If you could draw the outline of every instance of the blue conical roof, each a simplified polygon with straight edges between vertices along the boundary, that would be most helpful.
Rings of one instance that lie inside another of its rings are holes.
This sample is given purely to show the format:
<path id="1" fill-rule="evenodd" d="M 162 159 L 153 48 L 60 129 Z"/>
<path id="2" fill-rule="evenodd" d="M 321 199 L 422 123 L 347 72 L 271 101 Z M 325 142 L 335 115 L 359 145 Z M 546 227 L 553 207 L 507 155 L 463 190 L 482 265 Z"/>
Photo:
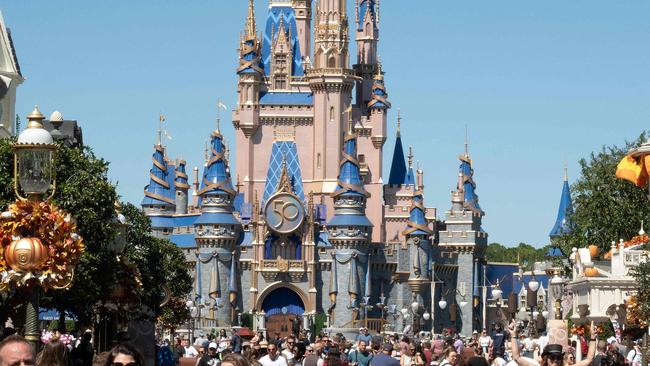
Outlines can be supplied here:
<path id="1" fill-rule="evenodd" d="M 461 175 L 462 183 L 462 187 L 464 194 L 464 208 L 474 211 L 483 213 L 479 204 L 479 200 L 478 196 L 475 191 L 477 186 L 473 180 L 473 171 L 472 164 L 471 160 L 468 155 L 463 155 L 458 158 L 462 161 L 459 168 Z"/>
<path id="2" fill-rule="evenodd" d="M 348 134 L 345 139 L 343 157 L 339 173 L 336 190 L 333 194 L 334 196 L 343 195 L 361 195 L 368 196 L 368 195 L 363 186 L 363 181 L 361 177 L 359 163 L 357 159 L 357 142 L 356 135 Z"/>
<path id="3" fill-rule="evenodd" d="M 182 160 L 180 161 L 179 161 L 178 165 L 175 170 L 175 175 L 174 184 L 177 189 L 189 189 L 190 187 L 188 183 L 188 177 L 185 170 L 186 162 Z"/>
<path id="4" fill-rule="evenodd" d="M 372 224 L 365 215 L 365 208 L 366 198 L 370 196 L 363 186 L 363 182 L 360 175 L 359 164 L 357 157 L 357 135 L 349 133 L 345 136 L 343 158 L 340 167 L 337 189 L 331 195 L 335 200 L 334 205 L 335 211 L 334 215 L 327 225 L 331 227 L 342 226 L 373 227 Z M 356 201 L 358 205 L 350 207 L 348 202 L 338 203 L 337 197 L 357 197 Z"/>
<path id="5" fill-rule="evenodd" d="M 153 165 L 150 171 L 150 181 L 144 190 L 145 197 L 141 204 L 143 205 L 174 205 L 175 203 L 174 198 L 175 196 L 170 187 L 168 180 L 168 165 L 165 158 L 165 152 L 163 146 L 157 143 L 152 159 Z"/>
<path id="6" fill-rule="evenodd" d="M 572 202 L 570 194 L 570 190 L 569 185 L 567 180 L 565 178 L 563 185 L 560 202 L 557 215 L 556 221 L 552 229 L 549 234 L 550 238 L 555 238 L 572 232 L 573 227 L 573 223 L 570 221 L 570 217 L 573 212 Z"/>
<path id="7" fill-rule="evenodd" d="M 400 185 L 405 184 L 405 179 L 407 172 L 405 161 L 404 152 L 402 144 L 401 135 L 398 131 L 394 150 L 392 160 L 388 184 L 396 185 Z"/>
<path id="8" fill-rule="evenodd" d="M 407 229 L 403 233 L 403 235 L 429 235 L 433 232 L 427 225 L 427 220 L 425 216 L 425 209 L 423 203 L 423 194 L 422 190 L 418 190 L 414 191 L 412 198 L 409 219 L 407 223 Z"/>
<path id="9" fill-rule="evenodd" d="M 226 193 L 234 196 L 236 192 L 233 187 L 230 177 L 227 170 L 227 162 L 225 158 L 225 148 L 222 135 L 217 130 L 212 134 L 211 143 L 211 154 L 203 173 L 203 177 L 198 195 Z"/>
<path id="10" fill-rule="evenodd" d="M 367 105 L 370 109 L 377 109 L 381 108 L 385 109 L 391 107 L 391 103 L 387 99 L 388 95 L 386 89 L 383 74 L 382 76 L 381 66 L 379 66 L 378 73 L 374 78 L 374 82 L 372 86 L 372 90 L 371 99 Z"/>

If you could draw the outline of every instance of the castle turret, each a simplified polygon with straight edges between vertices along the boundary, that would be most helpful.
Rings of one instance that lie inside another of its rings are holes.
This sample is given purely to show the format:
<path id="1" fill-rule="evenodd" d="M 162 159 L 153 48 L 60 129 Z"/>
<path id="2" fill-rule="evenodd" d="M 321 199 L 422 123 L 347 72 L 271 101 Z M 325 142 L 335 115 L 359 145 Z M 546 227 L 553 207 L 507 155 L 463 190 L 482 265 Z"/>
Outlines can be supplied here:
<path id="1" fill-rule="evenodd" d="M 315 17 L 314 40 L 314 55 L 313 66 L 308 71 L 307 77 L 313 95 L 314 105 L 314 136 L 323 136 L 314 140 L 313 181 L 322 186 L 315 192 L 329 194 L 334 187 L 332 184 L 336 179 L 342 148 L 342 140 L 348 115 L 352 112 L 350 106 L 352 100 L 351 95 L 355 80 L 353 73 L 349 68 L 348 44 L 349 46 L 348 20 L 345 0 L 323 0 L 318 3 Z"/>
<path id="2" fill-rule="evenodd" d="M 174 184 L 176 196 L 175 198 L 176 214 L 187 214 L 188 210 L 188 192 L 190 187 L 188 183 L 188 177 L 185 170 L 186 164 L 185 160 L 179 160 L 176 165 L 175 174 Z"/>
<path id="3" fill-rule="evenodd" d="M 200 295 L 213 309 L 213 320 L 220 326 L 229 326 L 233 324 L 238 302 L 237 296 L 239 292 L 236 281 L 231 278 L 235 276 L 237 256 L 236 251 L 236 243 L 241 230 L 241 224 L 233 215 L 233 202 L 236 192 L 233 187 L 227 167 L 228 163 L 225 158 L 225 147 L 221 133 L 217 130 L 212 133 L 210 157 L 205 167 L 200 187 L 199 194 L 201 202 L 201 214 L 194 223 L 196 244 L 199 249 L 197 263 L 201 277 L 201 289 L 208 289 L 208 293 Z M 215 299 L 213 304 L 210 299 Z M 213 325 L 208 322 L 207 326 Z"/>
<path id="4" fill-rule="evenodd" d="M 296 21 L 297 36 L 301 57 L 306 57 L 311 54 L 311 24 L 312 10 L 311 6 L 312 0 L 292 0 L 292 6 L 294 10 Z"/>
<path id="5" fill-rule="evenodd" d="M 146 215 L 150 217 L 152 222 L 152 229 L 154 236 L 163 237 L 171 234 L 173 223 L 171 217 L 175 212 L 175 190 L 171 187 L 174 183 L 173 165 L 170 166 L 163 147 L 160 140 L 160 130 L 159 133 L 158 142 L 154 147 L 154 153 L 152 157 L 153 166 L 150 171 L 150 182 L 144 189 L 144 198 L 141 203 L 141 205 Z"/>
<path id="6" fill-rule="evenodd" d="M 374 89 L 373 82 L 373 77 L 379 72 L 379 64 L 377 54 L 377 49 L 379 38 L 379 6 L 377 0 L 356 0 L 356 32 L 357 54 L 357 60 L 354 66 L 355 71 L 360 78 L 357 85 L 357 102 L 362 109 L 361 113 L 366 115 L 367 105 L 371 100 L 372 89 Z"/>
<path id="7" fill-rule="evenodd" d="M 358 306 L 366 288 L 365 279 L 370 267 L 368 251 L 368 245 L 372 232 L 372 224 L 365 215 L 366 201 L 369 196 L 363 186 L 357 156 L 357 135 L 352 133 L 350 125 L 350 129 L 344 138 L 344 148 L 336 189 L 331 195 L 334 201 L 334 215 L 327 225 L 330 242 L 335 249 L 332 253 L 333 259 L 333 276 L 330 282 L 330 296 L 332 303 L 330 308 L 331 324 L 336 328 L 340 328 L 352 320 L 356 320 L 359 315 Z M 347 279 L 346 283 L 338 283 L 343 279 Z"/>
<path id="8" fill-rule="evenodd" d="M 398 121 L 397 126 L 396 139 L 391 165 L 388 182 L 389 185 L 401 185 L 405 184 L 405 180 L 407 172 L 405 161 L 403 146 L 401 136 L 401 113 L 398 109 Z"/>
<path id="9" fill-rule="evenodd" d="M 436 310 L 436 329 L 447 326 L 454 326 L 464 335 L 470 336 L 473 330 L 480 329 L 482 312 L 479 297 L 475 297 L 476 301 L 469 301 L 476 295 L 475 290 L 482 282 L 483 275 L 482 266 L 487 245 L 488 234 L 482 228 L 482 218 L 484 214 L 479 204 L 473 174 L 472 162 L 466 147 L 465 153 L 459 156 L 460 163 L 456 190 L 452 192 L 452 208 L 446 212 L 445 219 L 442 225 L 444 229 L 439 231 L 438 238 L 438 257 L 436 261 L 441 263 L 436 265 L 436 274 L 445 284 L 445 288 L 451 288 L 456 290 L 436 294 L 436 300 L 444 297 L 450 306 L 447 310 Z M 449 268 L 446 258 L 456 258 L 455 263 Z M 458 304 L 466 304 L 463 308 Z"/>
<path id="10" fill-rule="evenodd" d="M 367 103 L 368 112 L 370 123 L 372 130 L 372 143 L 376 149 L 381 149 L 387 138 L 387 115 L 388 111 L 391 107 L 391 104 L 388 100 L 388 93 L 387 93 L 384 81 L 384 77 L 380 63 L 377 68 L 377 72 L 375 76 L 372 85 L 371 95 L 370 99 Z M 357 100 L 361 97 L 358 95 Z"/>
<path id="11" fill-rule="evenodd" d="M 406 239 L 406 243 L 410 253 L 410 268 L 409 272 L 408 285 L 412 293 L 412 301 L 421 304 L 421 312 L 427 311 L 431 311 L 430 304 L 430 293 L 432 253 L 433 248 L 431 238 L 433 231 L 429 226 L 424 205 L 423 188 L 424 190 L 423 177 L 423 171 L 418 168 L 415 188 L 411 200 L 411 205 L 406 230 L 402 233 Z"/>
<path id="12" fill-rule="evenodd" d="M 259 125 L 259 104 L 260 92 L 264 74 L 261 56 L 261 44 L 257 32 L 254 11 L 254 5 L 253 0 L 249 0 L 248 14 L 245 29 L 240 40 L 239 59 L 239 65 L 237 69 L 237 73 L 239 77 L 238 86 L 238 105 L 233 117 L 233 123 L 236 128 L 242 129 L 246 138 L 250 137 L 256 130 Z"/>

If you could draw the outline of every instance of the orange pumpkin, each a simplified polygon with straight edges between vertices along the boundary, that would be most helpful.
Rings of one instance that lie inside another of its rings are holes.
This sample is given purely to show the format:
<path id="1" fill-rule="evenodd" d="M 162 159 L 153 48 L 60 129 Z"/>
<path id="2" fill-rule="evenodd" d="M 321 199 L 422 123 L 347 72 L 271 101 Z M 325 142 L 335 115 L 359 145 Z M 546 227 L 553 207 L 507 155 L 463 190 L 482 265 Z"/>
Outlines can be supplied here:
<path id="1" fill-rule="evenodd" d="M 43 266 L 49 257 L 49 253 L 47 249 L 38 238 L 24 238 L 14 241 L 8 246 L 5 252 L 5 261 L 9 267 L 16 271 L 22 272 L 26 272 L 39 269 Z"/>
<path id="2" fill-rule="evenodd" d="M 598 270 L 595 268 L 593 267 L 589 267 L 591 268 L 585 268 L 584 271 L 584 275 L 587 277 L 597 277 L 599 274 Z"/>
<path id="3" fill-rule="evenodd" d="M 599 253 L 600 250 L 598 246 L 594 245 L 589 245 L 588 247 L 590 254 L 592 258 L 596 258 L 596 257 Z"/>

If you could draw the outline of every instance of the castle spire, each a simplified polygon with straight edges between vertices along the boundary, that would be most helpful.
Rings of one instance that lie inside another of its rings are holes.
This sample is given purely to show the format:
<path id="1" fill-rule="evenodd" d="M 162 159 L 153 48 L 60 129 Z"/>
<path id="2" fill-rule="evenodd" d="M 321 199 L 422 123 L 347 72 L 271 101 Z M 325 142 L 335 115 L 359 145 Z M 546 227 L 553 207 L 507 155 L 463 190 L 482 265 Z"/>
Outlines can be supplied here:
<path id="1" fill-rule="evenodd" d="M 254 0 L 249 0 L 248 14 L 243 36 L 241 40 L 240 49 L 240 58 L 239 65 L 236 71 L 238 75 L 247 74 L 256 74 L 260 75 L 264 74 L 261 64 L 261 45 L 257 35 L 256 25 L 254 11 Z"/>
<path id="2" fill-rule="evenodd" d="M 170 210 L 174 209 L 175 202 L 174 197 L 174 191 L 171 187 L 174 177 L 169 175 L 167 160 L 164 147 L 159 143 L 154 146 L 154 153 L 152 157 L 153 166 L 150 171 L 150 183 L 145 187 L 144 192 L 145 197 L 141 204 L 144 207 L 150 206 L 156 208 L 162 205 L 164 210 Z"/>
<path id="3" fill-rule="evenodd" d="M 460 194 L 463 201 L 463 207 L 474 212 L 482 215 L 483 213 L 480 207 L 479 202 L 478 195 L 475 193 L 476 185 L 473 179 L 474 172 L 472 166 L 472 161 L 467 151 L 458 157 L 461 162 L 459 169 L 459 173 L 458 194 Z"/>
<path id="4" fill-rule="evenodd" d="M 398 108 L 397 129 L 395 147 L 394 149 L 391 166 L 389 177 L 388 184 L 395 185 L 401 185 L 405 184 L 406 180 L 407 172 L 407 168 L 405 162 L 404 152 L 402 142 L 400 129 L 401 121 L 401 113 Z"/>
<path id="5" fill-rule="evenodd" d="M 334 206 L 335 212 L 333 218 L 329 221 L 327 225 L 330 230 L 336 232 L 345 228 L 347 236 L 355 237 L 363 242 L 367 241 L 369 237 L 372 225 L 365 213 L 366 201 L 370 194 L 365 190 L 363 181 L 360 172 L 359 162 L 357 159 L 357 134 L 346 134 L 344 138 L 344 149 L 342 153 L 343 157 L 340 166 L 336 190 L 330 195 L 334 200 Z M 359 230 L 355 232 L 346 229 L 350 227 L 357 227 Z"/>
<path id="6" fill-rule="evenodd" d="M 257 36 L 255 17 L 254 10 L 254 0 L 249 0 L 248 13 L 246 25 L 245 34 L 247 38 L 256 38 Z"/>
<path id="7" fill-rule="evenodd" d="M 570 217 L 573 213 L 572 201 L 570 193 L 570 189 L 568 181 L 568 174 L 566 166 L 564 172 L 563 186 L 556 221 L 552 229 L 549 234 L 549 236 L 552 240 L 561 236 L 572 232 L 573 228 L 573 223 Z"/>
<path id="8" fill-rule="evenodd" d="M 424 200 L 423 197 L 423 172 L 419 168 L 417 171 L 417 178 L 418 184 L 414 190 L 411 200 L 411 204 L 409 218 L 406 229 L 403 233 L 403 235 L 408 237 L 421 236 L 426 239 L 434 232 L 428 227 L 428 223 L 425 215 L 426 210 L 423 204 Z"/>
<path id="9" fill-rule="evenodd" d="M 385 110 L 391 108 L 391 104 L 388 100 L 388 94 L 386 90 L 384 78 L 381 66 L 381 63 L 379 63 L 377 69 L 378 71 L 374 78 L 374 80 L 371 89 L 371 98 L 367 105 L 368 108 L 373 109 L 381 109 Z M 398 132 L 399 130 L 399 122 L 401 118 L 399 115 L 399 109 L 398 112 Z"/>

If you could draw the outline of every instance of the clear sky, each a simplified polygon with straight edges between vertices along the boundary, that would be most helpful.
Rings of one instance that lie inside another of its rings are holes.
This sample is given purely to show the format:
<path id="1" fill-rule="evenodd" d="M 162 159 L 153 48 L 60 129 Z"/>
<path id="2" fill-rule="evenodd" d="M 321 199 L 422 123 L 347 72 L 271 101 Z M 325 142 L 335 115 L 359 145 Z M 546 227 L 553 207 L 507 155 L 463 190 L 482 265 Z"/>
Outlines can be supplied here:
<path id="1" fill-rule="evenodd" d="M 555 220 L 560 196 L 564 164 L 568 164 L 570 181 L 576 177 L 579 159 L 606 144 L 622 144 L 650 126 L 650 2 L 643 0 L 615 1 L 607 0 L 483 1 L 382 0 L 380 49 L 391 103 L 389 138 L 385 146 L 385 181 L 394 143 L 396 108 L 403 110 L 402 134 L 405 145 L 412 145 L 425 173 L 425 198 L 427 206 L 437 207 L 439 217 L 450 207 L 450 192 L 456 184 L 458 164 L 467 125 L 480 204 L 486 212 L 484 227 L 493 240 L 510 246 L 522 241 L 538 246 L 548 243 L 547 235 Z M 237 45 L 246 16 L 247 0 L 162 1 L 14 0 L 0 2 L 6 23 L 11 29 L 22 70 L 27 79 L 18 92 L 17 112 L 24 118 L 37 103 L 46 115 L 59 109 L 66 119 L 77 119 L 83 127 L 85 141 L 98 155 L 110 161 L 110 176 L 124 199 L 139 205 L 148 178 L 159 113 L 167 115 L 167 128 L 174 140 L 167 141 L 169 156 L 186 158 L 189 166 L 201 165 L 204 144 L 214 126 L 216 99 L 221 98 L 231 108 L 236 100 Z M 264 23 L 268 0 L 256 0 L 259 27 Z M 223 133 L 232 141 L 234 136 L 229 113 L 223 125 Z"/>

